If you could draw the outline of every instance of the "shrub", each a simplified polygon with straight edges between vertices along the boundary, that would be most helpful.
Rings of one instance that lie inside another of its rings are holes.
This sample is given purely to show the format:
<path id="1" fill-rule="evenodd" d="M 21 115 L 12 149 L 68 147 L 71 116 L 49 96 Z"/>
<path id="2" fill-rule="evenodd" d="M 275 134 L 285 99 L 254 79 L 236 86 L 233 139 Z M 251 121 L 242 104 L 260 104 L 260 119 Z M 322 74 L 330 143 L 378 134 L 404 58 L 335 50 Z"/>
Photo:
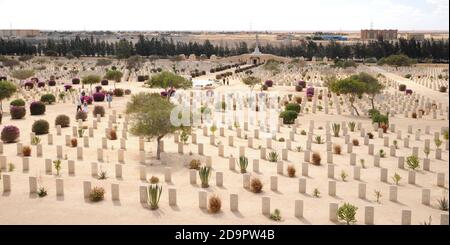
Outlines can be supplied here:
<path id="1" fill-rule="evenodd" d="M 93 202 L 98 202 L 103 200 L 105 192 L 103 188 L 99 187 L 93 187 L 89 194 L 89 200 Z"/>
<path id="2" fill-rule="evenodd" d="M 101 92 L 102 88 L 102 86 L 97 86 L 96 85 L 95 90 L 96 93 Z M 95 98 L 94 97 L 94 99 L 95 99 Z"/>
<path id="3" fill-rule="evenodd" d="M 46 107 L 44 103 L 39 101 L 35 101 L 37 102 L 32 102 L 30 105 L 30 111 L 31 115 L 43 115 L 45 113 L 46 109 Z"/>
<path id="4" fill-rule="evenodd" d="M 294 111 L 298 113 L 300 113 L 301 108 L 299 104 L 295 103 L 290 103 L 286 105 L 286 111 Z"/>
<path id="5" fill-rule="evenodd" d="M 22 154 L 24 157 L 28 157 L 31 156 L 31 147 L 27 146 L 24 146 L 22 149 Z"/>
<path id="6" fill-rule="evenodd" d="M 443 86 L 441 86 L 439 90 L 441 93 L 446 93 L 447 91 L 447 87 Z"/>
<path id="7" fill-rule="evenodd" d="M 413 94 L 413 90 L 411 89 L 406 89 L 405 94 L 408 95 L 412 95 Z"/>
<path id="8" fill-rule="evenodd" d="M 303 87 L 299 85 L 296 85 L 295 88 L 296 92 L 302 92 L 303 91 Z"/>
<path id="9" fill-rule="evenodd" d="M 209 198 L 209 203 L 208 208 L 211 213 L 216 213 L 220 212 L 221 208 L 221 199 L 217 196 L 215 195 Z"/>
<path id="10" fill-rule="evenodd" d="M 56 81 L 52 80 L 48 81 L 48 86 L 56 86 Z"/>
<path id="11" fill-rule="evenodd" d="M 334 154 L 339 155 L 340 155 L 342 150 L 340 145 L 334 145 L 333 148 Z"/>
<path id="12" fill-rule="evenodd" d="M 280 113 L 280 118 L 282 118 L 284 124 L 293 124 L 295 123 L 295 119 L 297 119 L 298 115 L 298 113 L 294 111 L 290 111 L 288 110 Z"/>
<path id="13" fill-rule="evenodd" d="M 287 170 L 288 176 L 292 178 L 295 177 L 296 171 L 295 167 L 293 165 L 289 165 L 287 168 Z"/>
<path id="14" fill-rule="evenodd" d="M 16 99 L 12 101 L 11 100 L 10 106 L 25 106 L 25 101 L 22 99 Z"/>
<path id="15" fill-rule="evenodd" d="M 299 86 L 303 88 L 306 88 L 306 82 L 304 81 L 299 81 L 297 86 Z"/>
<path id="16" fill-rule="evenodd" d="M 279 155 L 277 154 L 279 153 L 274 152 L 270 152 L 267 157 L 269 162 L 278 162 Z"/>
<path id="17" fill-rule="evenodd" d="M 359 146 L 359 140 L 357 139 L 353 139 L 352 142 L 353 146 Z"/>
<path id="18" fill-rule="evenodd" d="M 113 129 L 111 129 L 108 135 L 108 139 L 111 140 L 117 140 L 117 134 L 115 130 Z"/>
<path id="19" fill-rule="evenodd" d="M 405 92 L 407 87 L 405 86 L 407 85 L 402 84 L 400 85 L 399 86 L 399 91 L 404 92 Z"/>
<path id="20" fill-rule="evenodd" d="M 39 135 L 48 134 L 49 130 L 49 123 L 45 120 L 38 120 L 34 122 L 32 126 L 32 132 L 33 132 L 37 135 Z"/>
<path id="21" fill-rule="evenodd" d="M 109 81 L 107 80 L 102 80 L 101 83 L 102 86 L 107 86 L 109 83 Z"/>
<path id="22" fill-rule="evenodd" d="M 449 209 L 449 204 L 448 200 L 445 196 L 439 199 L 438 200 L 438 206 L 440 210 L 444 211 L 448 211 Z"/>
<path id="23" fill-rule="evenodd" d="M 73 147 L 77 147 L 78 146 L 78 142 L 77 138 L 72 138 L 71 141 L 71 146 Z"/>
<path id="24" fill-rule="evenodd" d="M 410 169 L 415 170 L 420 167 L 420 162 L 418 157 L 414 155 L 407 157 L 407 164 Z"/>
<path id="25" fill-rule="evenodd" d="M 44 103 L 51 104 L 57 101 L 56 100 L 56 99 L 54 95 L 52 94 L 44 94 L 43 96 L 42 94 L 40 101 Z"/>
<path id="26" fill-rule="evenodd" d="M 354 132 L 355 131 L 356 123 L 354 122 L 349 122 L 348 125 L 351 132 Z"/>
<path id="27" fill-rule="evenodd" d="M 34 82 L 30 81 L 28 81 L 24 83 L 25 90 L 26 89 L 33 89 L 34 85 Z"/>
<path id="28" fill-rule="evenodd" d="M 114 92 L 114 96 L 118 97 L 122 97 L 124 94 L 124 90 L 120 88 L 116 88 L 115 90 L 114 88 L 113 94 Z"/>
<path id="29" fill-rule="evenodd" d="M 80 79 L 78 78 L 73 78 L 72 80 L 72 84 L 75 85 L 81 84 L 80 83 Z"/>
<path id="30" fill-rule="evenodd" d="M 45 82 L 41 82 L 43 81 L 37 83 L 37 87 L 40 88 L 45 87 Z"/>
<path id="31" fill-rule="evenodd" d="M 268 80 L 266 81 L 265 81 L 264 85 L 265 85 L 270 88 L 271 87 L 273 87 L 273 81 L 269 80 Z"/>
<path id="32" fill-rule="evenodd" d="M 413 112 L 411 116 L 412 116 L 413 119 L 417 119 L 417 113 L 415 112 Z"/>
<path id="33" fill-rule="evenodd" d="M 369 139 L 373 139 L 374 137 L 375 136 L 371 133 L 367 133 L 367 135 Z"/>
<path id="34" fill-rule="evenodd" d="M 6 126 L 2 129 L 1 136 L 1 140 L 5 143 L 14 143 L 20 136 L 20 129 L 15 126 L 9 125 L 11 126 Z"/>
<path id="35" fill-rule="evenodd" d="M 66 115 L 58 115 L 55 120 L 55 126 L 59 125 L 63 128 L 71 126 L 70 125 L 70 118 Z"/>
<path id="36" fill-rule="evenodd" d="M 252 192 L 255 193 L 261 193 L 263 186 L 262 182 L 257 178 L 253 178 L 251 181 L 250 186 Z"/>
<path id="37" fill-rule="evenodd" d="M 93 110 L 93 114 L 95 118 L 98 115 L 96 114 L 100 114 L 101 117 L 104 117 L 105 115 L 105 108 L 102 106 L 95 106 Z"/>
<path id="38" fill-rule="evenodd" d="M 262 85 L 261 88 L 263 91 L 267 91 L 268 90 L 268 86 L 264 85 Z"/>
<path id="39" fill-rule="evenodd" d="M 321 163 L 321 157 L 319 153 L 316 152 L 312 154 L 312 161 L 313 165 L 319 166 Z"/>
<path id="40" fill-rule="evenodd" d="M 93 100 L 96 102 L 101 102 L 105 100 L 105 94 L 101 92 L 96 92 L 98 93 L 94 93 L 93 96 Z"/>
<path id="41" fill-rule="evenodd" d="M 342 220 L 346 222 L 348 226 L 351 223 L 355 223 L 356 221 L 356 212 L 358 209 L 357 207 L 352 205 L 348 203 L 344 203 L 338 210 L 337 213 L 339 220 Z"/>
<path id="42" fill-rule="evenodd" d="M 140 74 L 137 78 L 138 83 L 139 82 L 143 82 L 146 81 L 145 76 L 141 75 Z"/>
<path id="43" fill-rule="evenodd" d="M 26 110 L 24 106 L 12 106 L 10 109 L 11 118 L 14 119 L 22 119 L 26 114 Z"/>
<path id="44" fill-rule="evenodd" d="M 80 118 L 82 121 L 86 121 L 87 117 L 88 116 L 86 112 L 80 111 L 79 110 L 76 114 L 76 120 L 78 121 Z"/>
<path id="45" fill-rule="evenodd" d="M 80 99 L 83 101 L 84 101 L 89 105 L 91 105 L 93 101 L 93 98 L 90 96 L 84 96 Z"/>
<path id="46" fill-rule="evenodd" d="M 342 125 L 334 123 L 332 124 L 332 128 L 334 135 L 334 137 L 339 137 L 339 134 L 341 126 Z"/>
<path id="47" fill-rule="evenodd" d="M 282 220 L 281 213 L 279 209 L 275 209 L 273 213 L 270 214 L 269 218 L 272 220 L 276 221 L 280 221 Z"/>
<path id="48" fill-rule="evenodd" d="M 189 165 L 189 169 L 193 169 L 198 170 L 200 169 L 201 164 L 200 160 L 192 159 L 194 160 L 191 160 Z"/>
<path id="49" fill-rule="evenodd" d="M 152 176 L 149 180 L 149 181 L 151 184 L 155 184 L 159 183 L 159 178 L 155 176 Z"/>

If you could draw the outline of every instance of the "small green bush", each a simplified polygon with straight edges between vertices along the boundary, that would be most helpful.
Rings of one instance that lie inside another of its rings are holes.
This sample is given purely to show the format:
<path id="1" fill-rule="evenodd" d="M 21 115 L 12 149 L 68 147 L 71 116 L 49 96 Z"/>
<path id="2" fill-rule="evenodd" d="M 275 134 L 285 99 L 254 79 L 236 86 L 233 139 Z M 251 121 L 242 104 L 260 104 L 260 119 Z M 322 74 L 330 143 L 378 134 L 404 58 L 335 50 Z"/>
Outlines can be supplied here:
<path id="1" fill-rule="evenodd" d="M 70 118 L 66 115 L 58 115 L 55 120 L 55 126 L 59 125 L 63 128 L 71 126 L 70 125 Z"/>
<path id="2" fill-rule="evenodd" d="M 44 94 L 43 96 L 42 94 L 40 101 L 47 104 L 51 104 L 55 102 L 56 102 L 56 97 L 52 94 Z"/>
<path id="3" fill-rule="evenodd" d="M 10 105 L 13 106 L 25 106 L 25 101 L 22 99 L 16 99 L 12 101 L 11 101 Z"/>
<path id="4" fill-rule="evenodd" d="M 49 123 L 45 120 L 38 120 L 34 122 L 32 126 L 32 132 L 33 132 L 37 135 L 39 135 L 48 134 L 49 130 Z"/>

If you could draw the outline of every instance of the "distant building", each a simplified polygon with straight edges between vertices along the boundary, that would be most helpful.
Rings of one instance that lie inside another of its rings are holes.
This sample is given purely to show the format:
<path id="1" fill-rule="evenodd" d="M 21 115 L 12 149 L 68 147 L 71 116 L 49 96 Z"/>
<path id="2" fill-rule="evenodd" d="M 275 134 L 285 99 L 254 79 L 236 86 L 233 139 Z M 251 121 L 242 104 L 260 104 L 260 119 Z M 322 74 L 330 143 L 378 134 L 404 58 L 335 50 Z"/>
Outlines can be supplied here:
<path id="1" fill-rule="evenodd" d="M 405 36 L 405 38 L 409 40 L 413 39 L 417 41 L 424 41 L 425 39 L 425 34 L 423 33 L 407 33 Z"/>
<path id="2" fill-rule="evenodd" d="M 398 37 L 398 30 L 374 30 L 370 29 L 372 30 L 361 30 L 361 40 L 377 40 L 381 38 L 384 40 L 396 40 Z"/>
<path id="3" fill-rule="evenodd" d="M 40 31 L 39 30 L 27 29 L 11 29 L 9 30 L 0 30 L 0 37 L 16 37 L 20 38 L 27 37 L 35 37 L 40 35 Z"/>

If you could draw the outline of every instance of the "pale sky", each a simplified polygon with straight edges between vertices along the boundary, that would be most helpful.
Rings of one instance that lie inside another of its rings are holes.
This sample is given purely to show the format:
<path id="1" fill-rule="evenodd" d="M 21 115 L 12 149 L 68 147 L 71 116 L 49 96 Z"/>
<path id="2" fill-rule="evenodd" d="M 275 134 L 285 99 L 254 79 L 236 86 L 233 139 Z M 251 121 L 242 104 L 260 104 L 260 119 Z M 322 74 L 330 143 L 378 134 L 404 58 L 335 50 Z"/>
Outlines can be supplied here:
<path id="1" fill-rule="evenodd" d="M 368 29 L 373 21 L 373 28 L 389 28 L 403 30 L 449 30 L 449 0 L 225 0 L 221 1 L 215 0 L 89 0 L 66 1 L 46 0 L 0 0 L 0 29 L 30 29 L 53 30 L 206 30 L 228 31 L 233 30 L 256 30 L 265 31 L 340 30 L 353 30 Z"/>

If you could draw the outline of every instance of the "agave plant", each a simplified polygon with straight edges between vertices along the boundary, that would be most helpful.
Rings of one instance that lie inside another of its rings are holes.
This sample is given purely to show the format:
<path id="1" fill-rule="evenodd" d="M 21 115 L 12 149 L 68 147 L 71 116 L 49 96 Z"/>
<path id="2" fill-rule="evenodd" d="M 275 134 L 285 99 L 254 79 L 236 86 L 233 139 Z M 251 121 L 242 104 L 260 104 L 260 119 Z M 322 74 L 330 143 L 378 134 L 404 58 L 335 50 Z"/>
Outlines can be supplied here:
<path id="1" fill-rule="evenodd" d="M 322 137 L 318 135 L 319 136 L 315 136 L 315 140 L 317 144 L 323 144 L 324 143 Z"/>
<path id="2" fill-rule="evenodd" d="M 33 136 L 33 137 L 31 141 L 31 145 L 38 145 L 41 141 L 40 137 L 36 136 Z"/>
<path id="3" fill-rule="evenodd" d="M 442 198 L 438 200 L 439 209 L 443 211 L 448 211 L 449 207 L 449 203 L 447 198 L 445 196 L 443 197 Z"/>
<path id="4" fill-rule="evenodd" d="M 407 157 L 407 164 L 410 169 L 414 170 L 420 167 L 420 162 L 418 157 L 414 155 Z"/>
<path id="5" fill-rule="evenodd" d="M 201 180 L 201 184 L 202 188 L 208 188 L 209 186 L 209 180 L 211 172 L 211 168 L 209 167 L 201 167 L 199 171 L 199 175 Z"/>
<path id="6" fill-rule="evenodd" d="M 151 184 L 153 185 L 148 186 L 147 193 L 148 197 L 147 202 L 150 207 L 150 209 L 154 210 L 158 209 L 158 205 L 162 192 L 162 186 L 160 186 L 156 184 Z"/>
<path id="7" fill-rule="evenodd" d="M 245 173 L 247 172 L 246 170 L 248 166 L 248 158 L 244 156 L 240 156 L 242 157 L 239 157 L 239 161 L 238 164 L 240 168 L 241 173 Z"/>
<path id="8" fill-rule="evenodd" d="M 354 122 L 350 122 L 349 121 L 348 126 L 351 132 L 354 132 L 355 131 L 356 123 Z"/>
<path id="9" fill-rule="evenodd" d="M 334 133 L 334 137 L 339 137 L 339 134 L 341 126 L 340 124 L 333 123 L 332 125 L 332 129 Z"/>
<path id="10" fill-rule="evenodd" d="M 278 162 L 278 153 L 274 152 L 270 152 L 268 155 L 268 161 L 271 162 Z"/>

